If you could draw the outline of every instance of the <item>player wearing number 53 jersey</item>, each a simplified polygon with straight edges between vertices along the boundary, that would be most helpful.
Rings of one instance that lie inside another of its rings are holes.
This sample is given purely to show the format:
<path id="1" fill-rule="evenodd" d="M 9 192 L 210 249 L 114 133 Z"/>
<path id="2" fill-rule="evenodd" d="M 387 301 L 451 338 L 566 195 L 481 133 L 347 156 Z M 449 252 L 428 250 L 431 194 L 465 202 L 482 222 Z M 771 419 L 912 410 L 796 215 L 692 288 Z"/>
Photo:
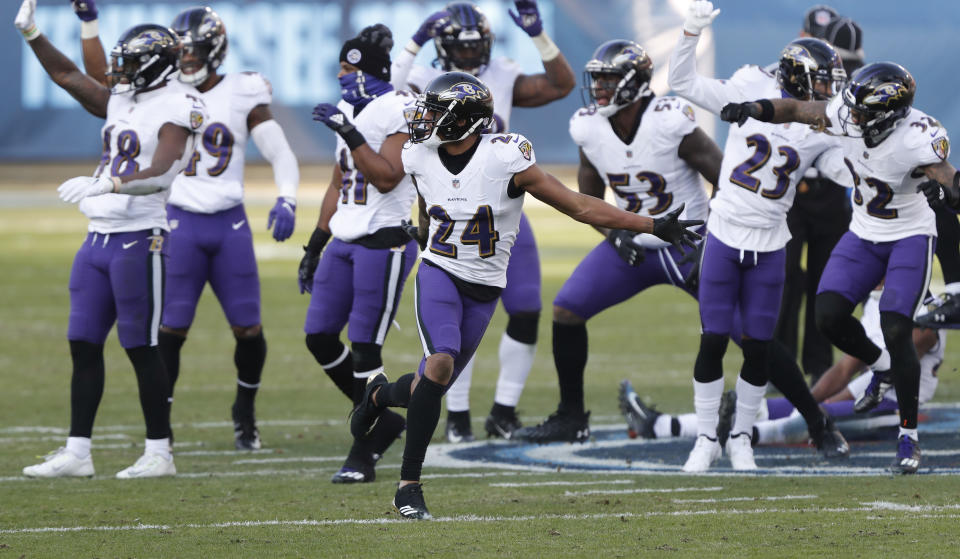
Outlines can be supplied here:
<path id="1" fill-rule="evenodd" d="M 750 439 L 754 417 L 762 402 L 768 377 L 767 362 L 775 350 L 771 341 L 778 316 L 785 273 L 785 246 L 791 235 L 785 218 L 794 198 L 796 185 L 811 164 L 842 179 L 842 152 L 837 140 L 798 125 L 777 126 L 755 121 L 747 126 L 731 128 L 726 142 L 716 197 L 712 201 L 702 259 L 699 294 L 702 335 L 694 370 L 694 391 L 699 437 L 684 467 L 685 471 L 705 471 L 721 452 L 716 430 L 723 387 L 722 357 L 725 353 L 737 308 L 742 321 L 744 363 L 737 381 L 737 414 L 726 447 L 734 470 L 756 470 Z M 700 32 L 718 15 L 709 1 L 699 0 L 692 2 L 681 39 L 671 55 L 669 83 L 676 93 L 717 114 L 725 104 L 756 98 L 757 94 L 780 97 L 825 98 L 834 92 L 845 75 L 838 53 L 826 43 L 812 37 L 795 40 L 783 49 L 775 76 L 756 66 L 744 66 L 727 81 L 705 78 L 696 73 L 695 51 Z M 804 384 L 798 392 L 806 401 L 802 408 L 816 413 L 816 406 Z"/>
<path id="2" fill-rule="evenodd" d="M 41 64 L 55 82 L 74 96 L 90 114 L 107 119 L 102 130 L 103 156 L 94 176 L 72 178 L 59 187 L 61 200 L 80 203 L 80 209 L 89 219 L 89 232 L 73 262 L 70 280 L 70 315 L 67 333 L 73 365 L 70 402 L 71 422 L 67 444 L 39 464 L 24 468 L 23 474 L 30 477 L 92 476 L 91 437 L 94 420 L 104 390 L 105 368 L 103 349 L 107 335 L 116 322 L 118 337 L 135 369 L 146 428 L 145 452 L 135 464 L 117 473 L 118 479 L 175 475 L 176 471 L 170 451 L 169 386 L 162 360 L 156 346 L 162 303 L 166 229 L 165 202 L 175 175 L 183 168 L 193 148 L 195 135 L 208 121 L 203 103 L 192 90 L 170 80 L 177 67 L 178 36 L 168 28 L 147 23 L 127 30 L 111 51 L 110 89 L 85 75 L 38 31 L 34 22 L 35 0 L 24 0 L 15 22 Z"/>
<path id="3" fill-rule="evenodd" d="M 890 469 L 898 473 L 915 473 L 921 459 L 916 430 L 920 366 L 912 340 L 913 316 L 921 304 L 929 282 L 936 232 L 936 219 L 927 202 L 941 204 L 945 193 L 948 202 L 959 200 L 960 173 L 948 162 L 949 140 L 945 129 L 933 118 L 912 107 L 916 84 L 908 70 L 894 63 L 884 62 L 866 65 L 855 72 L 841 92 L 828 102 L 806 103 L 784 100 L 763 100 L 724 107 L 724 119 L 741 122 L 749 117 L 770 122 L 803 122 L 845 137 L 846 162 L 853 179 L 853 217 L 850 228 L 831 253 L 818 288 L 816 316 L 818 326 L 837 347 L 866 363 L 888 383 L 896 385 L 901 423 L 898 450 Z M 879 306 L 886 351 L 871 341 L 851 312 L 883 277 L 885 281 Z"/>
<path id="4" fill-rule="evenodd" d="M 519 134 L 481 134 L 493 116 L 492 92 L 472 74 L 451 72 L 432 80 L 418 100 L 415 113 L 409 121 L 410 141 L 402 153 L 404 170 L 412 176 L 419 195 L 419 224 L 414 232 L 423 249 L 423 260 L 417 272 L 415 298 L 418 326 L 425 355 L 416 374 L 406 375 L 390 385 L 382 373 L 371 376 L 361 402 L 355 409 L 350 423 L 353 436 L 364 437 L 377 426 L 386 406 L 408 407 L 407 430 L 400 485 L 393 502 L 404 518 L 429 518 L 419 482 L 426 449 L 439 420 L 442 396 L 476 351 L 507 280 L 507 263 L 519 226 L 524 192 L 531 194 L 581 222 L 651 233 L 678 246 L 682 242 L 690 244 L 700 236 L 684 227 L 700 225 L 701 221 L 677 221 L 683 206 L 656 220 L 618 209 L 594 197 L 574 193 L 536 166 L 532 144 Z"/>

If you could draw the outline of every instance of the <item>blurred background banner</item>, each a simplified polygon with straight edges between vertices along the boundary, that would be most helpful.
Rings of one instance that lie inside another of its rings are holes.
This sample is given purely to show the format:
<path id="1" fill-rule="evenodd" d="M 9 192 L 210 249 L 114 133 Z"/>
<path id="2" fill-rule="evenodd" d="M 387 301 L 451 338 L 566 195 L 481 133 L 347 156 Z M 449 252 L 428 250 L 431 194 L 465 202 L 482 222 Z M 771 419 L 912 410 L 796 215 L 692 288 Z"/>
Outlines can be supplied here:
<path id="1" fill-rule="evenodd" d="M 335 135 L 312 121 L 309 113 L 317 102 L 334 102 L 340 97 L 336 77 L 340 44 L 366 25 L 382 21 L 394 31 L 396 55 L 425 17 L 447 2 L 406 0 L 389 2 L 360 0 L 300 1 L 221 0 L 209 3 L 223 18 L 228 29 L 229 47 L 225 71 L 254 70 L 268 76 L 274 87 L 273 110 L 302 163 L 331 161 Z M 102 121 L 85 113 L 73 99 L 50 80 L 12 24 L 20 0 L 3 0 L 0 10 L 0 50 L 7 84 L 0 91 L 0 162 L 90 159 L 92 170 L 101 148 L 99 133 Z M 960 73 L 952 71 L 959 45 L 954 28 L 960 17 L 960 2 L 937 0 L 912 4 L 908 13 L 901 0 L 843 1 L 830 3 L 843 15 L 854 18 L 864 30 L 864 47 L 868 61 L 891 60 L 904 64 L 919 82 L 916 106 L 942 120 L 949 130 L 960 130 Z M 583 66 L 598 43 L 615 38 L 634 38 L 649 49 L 657 69 L 653 89 L 667 94 L 665 76 L 669 54 L 679 35 L 688 0 L 605 0 L 599 3 L 576 0 L 539 0 L 546 29 L 569 60 L 580 82 Z M 704 36 L 700 69 L 703 74 L 727 77 L 745 63 L 766 64 L 776 60 L 781 48 L 799 32 L 803 13 L 815 2 L 786 0 L 778 2 L 717 2 L 723 11 L 714 24 L 713 34 Z M 533 139 L 539 160 L 550 163 L 576 163 L 576 150 L 567 133 L 568 118 L 582 104 L 579 86 L 565 99 L 537 109 L 518 109 L 513 116 L 513 128 Z M 200 2 L 186 1 L 103 0 L 99 2 L 101 39 L 107 51 L 125 28 L 144 22 L 169 24 L 177 12 Z M 496 37 L 493 55 L 514 58 L 528 74 L 543 71 L 538 53 L 527 36 L 507 16 L 513 2 L 486 0 L 477 3 L 489 18 Z M 67 0 L 39 0 L 37 26 L 59 48 L 80 65 L 80 25 Z M 417 63 L 430 64 L 436 53 L 430 44 L 418 55 Z M 714 119 L 700 112 L 700 122 L 710 133 L 714 128 Z M 718 127 L 719 143 L 725 136 L 725 125 Z M 252 146 L 252 159 L 260 156 Z"/>

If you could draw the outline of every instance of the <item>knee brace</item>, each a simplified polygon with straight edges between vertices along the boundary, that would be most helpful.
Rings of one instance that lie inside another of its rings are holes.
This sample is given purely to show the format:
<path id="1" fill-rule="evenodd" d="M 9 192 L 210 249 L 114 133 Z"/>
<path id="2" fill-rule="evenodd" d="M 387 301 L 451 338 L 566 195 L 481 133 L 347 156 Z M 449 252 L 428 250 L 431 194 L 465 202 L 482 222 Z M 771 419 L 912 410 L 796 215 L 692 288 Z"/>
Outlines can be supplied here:
<path id="1" fill-rule="evenodd" d="M 519 342 L 530 345 L 537 343 L 538 332 L 539 312 L 534 312 L 530 313 L 519 313 L 509 316 L 506 332 L 508 336 Z"/>

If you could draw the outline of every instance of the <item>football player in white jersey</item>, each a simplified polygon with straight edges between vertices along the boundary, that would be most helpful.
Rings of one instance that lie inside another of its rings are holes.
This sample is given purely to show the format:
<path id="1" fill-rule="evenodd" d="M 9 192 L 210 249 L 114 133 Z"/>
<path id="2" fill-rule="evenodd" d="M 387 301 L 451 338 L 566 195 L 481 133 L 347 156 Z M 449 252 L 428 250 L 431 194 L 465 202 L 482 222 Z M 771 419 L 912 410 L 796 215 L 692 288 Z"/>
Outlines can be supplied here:
<path id="1" fill-rule="evenodd" d="M 243 204 L 245 151 L 249 138 L 271 164 L 280 195 L 269 213 L 268 225 L 276 242 L 287 240 L 294 230 L 299 168 L 282 129 L 270 112 L 272 89 L 265 77 L 255 72 L 218 74 L 228 50 L 228 38 L 223 20 L 209 7 L 194 7 L 178 13 L 171 26 L 184 43 L 180 55 L 179 81 L 195 88 L 207 106 L 211 119 L 185 170 L 174 180 L 167 213 L 170 224 L 169 257 L 166 267 L 166 290 L 159 346 L 169 374 L 171 398 L 180 370 L 180 352 L 185 342 L 204 286 L 209 282 L 225 314 L 236 341 L 233 360 L 237 368 L 237 390 L 231 413 L 234 424 L 234 443 L 237 450 L 254 450 L 262 447 L 253 409 L 267 353 L 260 316 L 260 287 L 251 231 Z M 88 74 L 96 78 L 104 64 L 96 33 L 96 6 L 88 0 L 77 12 L 82 21 L 84 61 Z"/>
<path id="2" fill-rule="evenodd" d="M 845 160 L 854 181 L 852 226 L 832 252 L 818 288 L 816 311 L 817 326 L 844 352 L 859 358 L 897 389 L 901 422 L 897 454 L 890 468 L 897 473 L 916 473 L 921 457 L 916 433 L 920 366 L 911 338 L 914 315 L 922 302 L 930 280 L 932 254 L 937 233 L 935 217 L 928 203 L 960 200 L 960 174 L 949 162 L 949 140 L 946 131 L 936 119 L 911 106 L 917 86 L 909 72 L 898 64 L 883 62 L 863 66 L 852 75 L 841 92 L 827 102 L 804 103 L 793 100 L 765 100 L 724 106 L 722 118 L 732 122 L 800 122 L 844 137 Z M 872 342 L 852 314 L 856 306 L 885 275 L 885 287 L 879 305 L 886 349 Z"/>
<path id="3" fill-rule="evenodd" d="M 40 33 L 34 22 L 36 0 L 24 0 L 15 22 L 47 73 L 91 114 L 107 119 L 102 129 L 103 155 L 94 176 L 72 178 L 59 187 L 61 200 L 79 204 L 79 209 L 89 218 L 88 235 L 74 258 L 70 281 L 70 316 L 67 334 L 73 365 L 71 388 L 71 424 L 66 446 L 50 454 L 44 462 L 24 468 L 23 474 L 30 477 L 92 476 L 91 435 L 96 412 L 104 390 L 104 343 L 113 324 L 135 370 L 146 427 L 145 453 L 131 466 L 117 473 L 118 479 L 175 475 L 176 471 L 171 454 L 167 375 L 157 346 L 163 294 L 163 262 L 167 225 L 165 206 L 172 181 L 187 163 L 196 137 L 208 120 L 202 100 L 190 89 L 170 79 L 176 73 L 179 39 L 173 31 L 160 25 L 142 24 L 125 31 L 111 52 L 111 89 L 87 77 Z"/>
<path id="4" fill-rule="evenodd" d="M 325 102 L 314 109 L 314 118 L 337 132 L 336 163 L 317 223 L 299 268 L 300 290 L 312 293 L 304 327 L 307 347 L 330 378 L 354 405 L 358 403 L 368 377 L 384 370 L 381 349 L 398 308 L 404 283 L 416 260 L 416 243 L 401 229 L 400 222 L 409 218 L 416 194 L 412 182 L 403 169 L 400 150 L 408 138 L 405 114 L 412 113 L 414 98 L 408 91 L 395 91 L 389 81 L 392 34 L 386 26 L 379 24 L 365 28 L 341 47 L 339 79 L 343 96 L 336 106 Z M 356 438 L 342 467 L 332 478 L 333 483 L 373 482 L 375 478 L 375 464 L 406 426 L 402 416 L 392 411 L 384 414 L 369 438 Z M 340 333 L 348 323 L 349 350 L 339 339 Z"/>
<path id="5" fill-rule="evenodd" d="M 785 218 L 795 196 L 795 186 L 812 163 L 832 177 L 849 182 L 849 174 L 843 175 L 842 150 L 835 139 L 811 131 L 808 127 L 780 126 L 754 122 L 750 128 L 731 128 L 725 146 L 717 194 L 710 204 L 711 209 L 701 263 L 699 294 L 702 335 L 694 372 L 694 397 L 699 423 L 697 441 L 683 469 L 690 472 L 704 472 L 722 453 L 716 430 L 723 389 L 722 359 L 737 316 L 741 317 L 744 361 L 737 383 L 737 407 L 735 423 L 725 446 L 735 470 L 755 470 L 750 438 L 754 417 L 763 399 L 769 374 L 783 375 L 784 371 L 766 365 L 780 349 L 772 338 L 778 316 L 785 273 L 785 245 L 791 236 Z M 829 44 L 814 38 L 800 38 L 787 45 L 781 54 L 781 65 L 775 75 L 753 65 L 741 68 L 728 80 L 710 79 L 697 74 L 695 52 L 700 32 L 720 13 L 706 0 L 692 2 L 681 39 L 671 55 L 669 84 L 677 94 L 717 114 L 725 104 L 756 98 L 756 94 L 805 98 L 828 98 L 845 78 L 839 56 Z M 787 372 L 794 381 L 791 395 L 814 432 L 820 413 L 794 361 Z M 849 450 L 845 443 L 837 454 L 842 455 Z"/>
<path id="6" fill-rule="evenodd" d="M 625 229 L 640 233 L 650 233 L 677 246 L 683 243 L 691 247 L 699 235 L 685 228 L 701 225 L 702 221 L 677 220 L 683 206 L 657 219 L 618 209 L 592 196 L 572 192 L 536 166 L 532 144 L 519 134 L 483 134 L 493 117 L 492 91 L 470 73 L 450 72 L 432 80 L 418 100 L 415 113 L 409 121 L 410 141 L 402 152 L 404 171 L 411 175 L 419 196 L 419 224 L 414 232 L 423 250 L 416 280 L 415 300 L 419 331 L 425 355 L 417 371 L 389 384 L 383 372 L 372 375 L 351 419 L 351 433 L 364 438 L 377 424 L 386 406 L 408 407 L 407 434 L 399 486 L 393 502 L 403 518 L 430 519 L 419 481 L 427 447 L 439 420 L 442 396 L 476 351 L 507 280 L 507 267 L 520 224 L 523 196 L 526 191 L 579 221 L 598 226 Z"/>
<path id="7" fill-rule="evenodd" d="M 393 64 L 392 80 L 395 87 L 419 92 L 434 78 L 446 71 L 463 71 L 477 76 L 491 89 L 494 99 L 494 117 L 489 132 L 508 132 L 512 108 L 541 106 L 566 96 L 576 84 L 576 78 L 568 62 L 544 30 L 536 0 L 517 0 L 515 4 L 518 12 L 510 14 L 515 23 L 529 35 L 540 53 L 545 71 L 539 74 L 523 74 L 519 65 L 504 56 L 491 59 L 493 34 L 486 16 L 471 2 L 454 2 L 425 20 Z M 502 295 L 502 305 L 510 318 L 499 345 L 500 369 L 493 406 L 485 422 L 485 430 L 489 436 L 509 438 L 521 425 L 516 415 L 516 407 L 535 356 L 541 302 L 539 257 L 534 236 L 526 216 L 522 214 L 519 234 L 511 252 L 511 263 L 508 269 L 508 284 Z M 473 366 L 471 360 L 447 395 L 448 414 L 446 432 L 448 442 L 473 441 L 469 408 L 469 395 Z M 414 64 L 414 60 L 421 47 L 432 37 L 438 56 L 432 67 Z"/>

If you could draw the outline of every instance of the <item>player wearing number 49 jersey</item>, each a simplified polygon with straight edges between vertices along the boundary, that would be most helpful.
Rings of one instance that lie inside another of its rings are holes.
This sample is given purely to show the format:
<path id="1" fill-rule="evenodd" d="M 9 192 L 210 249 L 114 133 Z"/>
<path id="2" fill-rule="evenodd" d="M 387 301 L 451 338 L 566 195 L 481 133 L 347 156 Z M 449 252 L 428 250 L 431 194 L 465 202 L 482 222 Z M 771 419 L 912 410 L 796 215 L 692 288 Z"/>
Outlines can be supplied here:
<path id="1" fill-rule="evenodd" d="M 917 434 L 917 419 L 920 364 L 912 343 L 913 317 L 922 302 L 929 282 L 936 234 L 936 218 L 927 203 L 954 205 L 960 198 L 960 173 L 948 162 L 949 138 L 940 123 L 912 106 L 916 85 L 910 73 L 900 65 L 883 61 L 858 68 L 840 93 L 827 102 L 806 103 L 784 100 L 763 100 L 730 105 L 724 108 L 724 119 L 743 123 L 749 118 L 770 122 L 802 122 L 845 138 L 846 163 L 853 178 L 853 218 L 850 229 L 832 251 L 818 288 L 816 315 L 818 327 L 842 350 L 864 362 L 896 388 L 901 422 L 897 454 L 890 468 L 897 473 L 915 473 L 919 467 L 920 455 Z M 885 350 L 872 342 L 852 314 L 855 307 L 884 276 L 885 286 L 879 304 Z"/>
<path id="2" fill-rule="evenodd" d="M 403 169 L 412 176 L 419 195 L 419 224 L 413 232 L 423 247 L 423 260 L 416 276 L 415 306 L 424 354 L 417 371 L 388 384 L 383 373 L 372 375 L 351 419 L 351 433 L 362 438 L 378 425 L 387 406 L 408 407 L 407 430 L 400 485 L 393 502 L 403 517 L 419 519 L 429 518 L 419 482 L 426 449 L 439 420 L 442 396 L 472 357 L 483 336 L 506 280 L 510 251 L 518 232 L 524 193 L 531 194 L 581 222 L 653 234 L 676 245 L 693 243 L 700 236 L 685 227 L 700 225 L 703 221 L 677 221 L 683 206 L 656 220 L 618 209 L 594 197 L 574 193 L 536 166 L 532 144 L 519 134 L 481 134 L 494 116 L 491 90 L 476 77 L 462 72 L 449 72 L 431 81 L 417 102 L 415 112 L 409 120 L 410 142 L 402 153 Z"/>

